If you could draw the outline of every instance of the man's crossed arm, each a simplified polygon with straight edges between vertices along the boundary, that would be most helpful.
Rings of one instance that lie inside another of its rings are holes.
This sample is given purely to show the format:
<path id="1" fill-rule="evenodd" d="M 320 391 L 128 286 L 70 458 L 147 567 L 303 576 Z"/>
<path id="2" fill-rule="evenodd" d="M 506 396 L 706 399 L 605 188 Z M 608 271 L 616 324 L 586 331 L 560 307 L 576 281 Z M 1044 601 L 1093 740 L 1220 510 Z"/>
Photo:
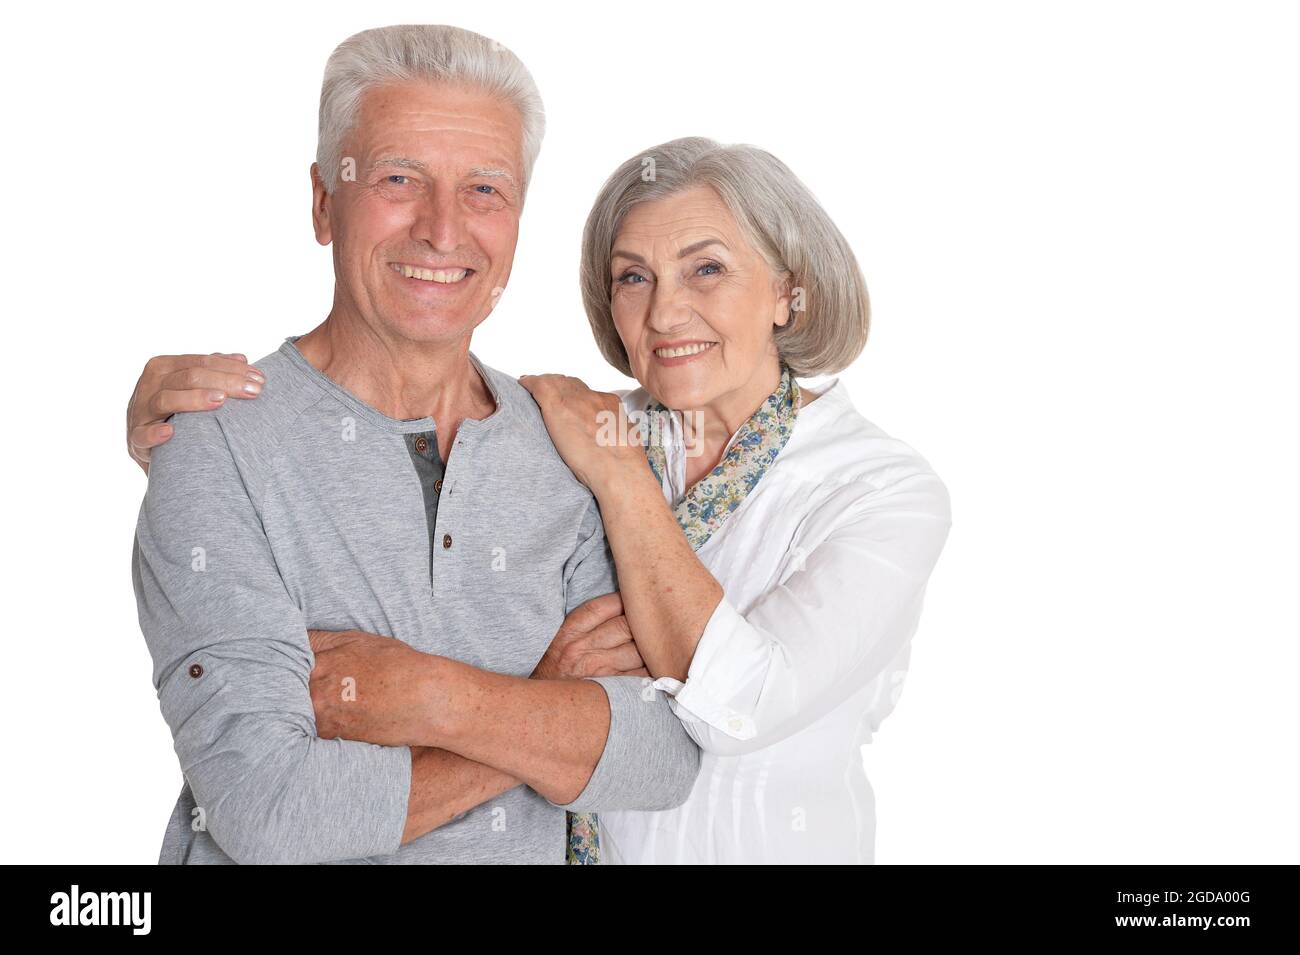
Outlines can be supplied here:
<path id="1" fill-rule="evenodd" d="M 616 592 L 586 602 L 570 614 L 530 680 L 494 673 L 446 658 L 421 653 L 394 639 L 360 632 L 309 631 L 315 662 L 310 679 L 318 735 L 412 748 L 412 778 L 404 843 L 516 785 L 527 784 L 555 805 L 572 809 L 667 808 L 685 799 L 699 762 L 645 676 Z M 620 724 L 614 745 L 609 744 L 615 713 Z"/>
<path id="2" fill-rule="evenodd" d="M 384 855 L 516 784 L 527 783 L 557 806 L 583 810 L 667 807 L 684 801 L 699 767 L 699 752 L 662 697 L 638 676 L 599 676 L 589 680 L 531 680 L 494 674 L 427 654 L 412 674 L 426 690 L 418 736 L 401 733 L 401 745 L 332 737 L 328 727 L 319 733 L 310 687 L 314 658 L 302 612 L 286 589 L 240 466 L 227 444 L 216 416 L 194 415 L 177 422 L 175 438 L 156 451 L 137 529 L 132 568 L 140 623 L 154 661 L 154 683 L 184 772 L 212 839 L 236 862 L 320 862 Z"/>

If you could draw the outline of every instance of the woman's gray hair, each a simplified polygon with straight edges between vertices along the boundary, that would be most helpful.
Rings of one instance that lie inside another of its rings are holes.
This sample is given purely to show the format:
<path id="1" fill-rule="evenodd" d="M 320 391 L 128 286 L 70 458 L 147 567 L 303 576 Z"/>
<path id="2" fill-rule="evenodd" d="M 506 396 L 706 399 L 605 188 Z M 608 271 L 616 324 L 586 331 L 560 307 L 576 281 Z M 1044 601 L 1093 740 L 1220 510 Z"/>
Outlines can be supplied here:
<path id="1" fill-rule="evenodd" d="M 774 155 L 751 145 L 724 145 L 703 137 L 687 137 L 660 144 L 627 160 L 606 181 L 589 214 L 583 234 L 580 277 L 584 305 L 598 345 L 606 360 L 625 375 L 632 376 L 628 357 L 614 324 L 611 307 L 611 252 L 624 218 L 635 204 L 665 198 L 697 186 L 709 186 L 719 195 L 751 243 L 778 276 L 788 274 L 792 295 L 790 321 L 774 328 L 774 340 L 782 359 L 797 377 L 833 374 L 850 365 L 865 347 L 869 326 L 869 302 L 865 280 L 848 243 L 805 185 Z"/>
<path id="2" fill-rule="evenodd" d="M 369 88 L 386 83 L 421 80 L 467 86 L 501 98 L 518 109 L 522 122 L 522 164 L 521 203 L 544 135 L 545 117 L 542 99 L 530 73 L 519 58 L 496 41 L 465 29 L 444 25 L 397 25 L 363 31 L 343 41 L 327 60 L 320 98 L 317 161 L 326 189 L 333 194 L 341 179 L 343 142 L 356 123 L 362 96 Z"/>

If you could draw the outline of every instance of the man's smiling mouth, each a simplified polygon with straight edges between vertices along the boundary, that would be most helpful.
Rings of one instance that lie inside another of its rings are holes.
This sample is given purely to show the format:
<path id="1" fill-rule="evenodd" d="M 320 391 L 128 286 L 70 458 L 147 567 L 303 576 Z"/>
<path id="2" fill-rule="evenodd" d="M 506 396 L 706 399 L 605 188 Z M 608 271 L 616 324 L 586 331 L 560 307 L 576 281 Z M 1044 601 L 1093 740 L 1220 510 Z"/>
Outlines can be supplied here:
<path id="1" fill-rule="evenodd" d="M 474 270 L 465 268 L 441 269 L 430 269 L 404 264 L 390 263 L 390 268 L 407 278 L 442 284 L 456 284 L 474 273 Z"/>

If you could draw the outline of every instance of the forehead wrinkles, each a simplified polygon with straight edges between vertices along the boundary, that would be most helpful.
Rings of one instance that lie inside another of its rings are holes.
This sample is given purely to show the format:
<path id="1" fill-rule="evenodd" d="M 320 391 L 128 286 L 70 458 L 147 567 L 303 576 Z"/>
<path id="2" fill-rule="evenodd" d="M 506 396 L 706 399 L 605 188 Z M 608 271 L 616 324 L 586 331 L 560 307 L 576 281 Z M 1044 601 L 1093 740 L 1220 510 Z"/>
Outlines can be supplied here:
<path id="1" fill-rule="evenodd" d="M 512 179 L 517 179 L 517 164 L 504 152 L 487 143 L 465 143 L 452 146 L 443 143 L 433 149 L 426 149 L 400 140 L 386 138 L 366 147 L 363 154 L 367 168 L 381 164 L 418 170 L 437 171 L 452 171 L 457 175 L 488 175 L 494 171 L 503 171 Z"/>
<path id="2" fill-rule="evenodd" d="M 736 248 L 734 233 L 713 215 L 682 215 L 652 222 L 624 224 L 616 239 L 615 248 L 627 248 L 648 245 L 675 258 L 678 249 L 709 238 L 721 240 L 730 248 Z"/>
<path id="3" fill-rule="evenodd" d="M 468 114 L 462 111 L 405 104 L 390 104 L 376 110 L 374 116 L 361 116 L 361 126 L 388 127 L 412 133 L 433 133 L 462 132 L 505 139 L 515 138 L 518 132 L 515 124 L 506 119 L 478 114 Z"/>
<path id="4" fill-rule="evenodd" d="M 364 102 L 354 134 L 361 152 L 371 161 L 393 155 L 404 155 L 413 159 L 436 160 L 437 156 L 411 155 L 418 151 L 411 148 L 425 139 L 433 139 L 439 151 L 452 149 L 464 153 L 483 150 L 482 162 L 475 164 L 507 167 L 516 175 L 522 132 L 507 110 L 499 117 L 491 114 L 501 108 L 489 99 L 485 114 L 433 103 L 395 101 L 376 98 Z"/>

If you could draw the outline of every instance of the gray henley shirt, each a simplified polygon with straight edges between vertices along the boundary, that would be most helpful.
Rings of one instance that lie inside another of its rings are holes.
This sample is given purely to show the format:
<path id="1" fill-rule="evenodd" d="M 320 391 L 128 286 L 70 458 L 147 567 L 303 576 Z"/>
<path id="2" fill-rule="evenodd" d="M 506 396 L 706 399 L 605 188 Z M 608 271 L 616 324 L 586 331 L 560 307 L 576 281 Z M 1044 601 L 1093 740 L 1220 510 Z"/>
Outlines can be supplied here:
<path id="1" fill-rule="evenodd" d="M 569 805 L 554 804 L 522 784 L 402 846 L 411 774 L 410 748 L 317 737 L 308 680 L 314 661 L 306 631 L 357 629 L 394 637 L 417 649 L 501 673 L 528 676 L 570 609 L 617 586 L 595 499 L 560 459 L 530 394 L 514 378 L 471 359 L 496 399 L 497 410 L 485 419 L 463 421 L 445 466 L 437 452 L 433 418 L 400 420 L 385 416 L 315 369 L 289 339 L 257 364 L 269 379 L 257 401 L 230 401 L 214 412 L 175 414 L 173 439 L 154 450 L 133 553 L 133 574 L 140 624 L 153 659 L 153 682 L 179 758 L 185 783 L 165 832 L 159 863 L 564 863 L 566 810 L 665 809 L 687 799 L 701 756 L 660 692 L 638 677 L 599 677 L 612 713 L 604 752 L 583 792 Z"/>

